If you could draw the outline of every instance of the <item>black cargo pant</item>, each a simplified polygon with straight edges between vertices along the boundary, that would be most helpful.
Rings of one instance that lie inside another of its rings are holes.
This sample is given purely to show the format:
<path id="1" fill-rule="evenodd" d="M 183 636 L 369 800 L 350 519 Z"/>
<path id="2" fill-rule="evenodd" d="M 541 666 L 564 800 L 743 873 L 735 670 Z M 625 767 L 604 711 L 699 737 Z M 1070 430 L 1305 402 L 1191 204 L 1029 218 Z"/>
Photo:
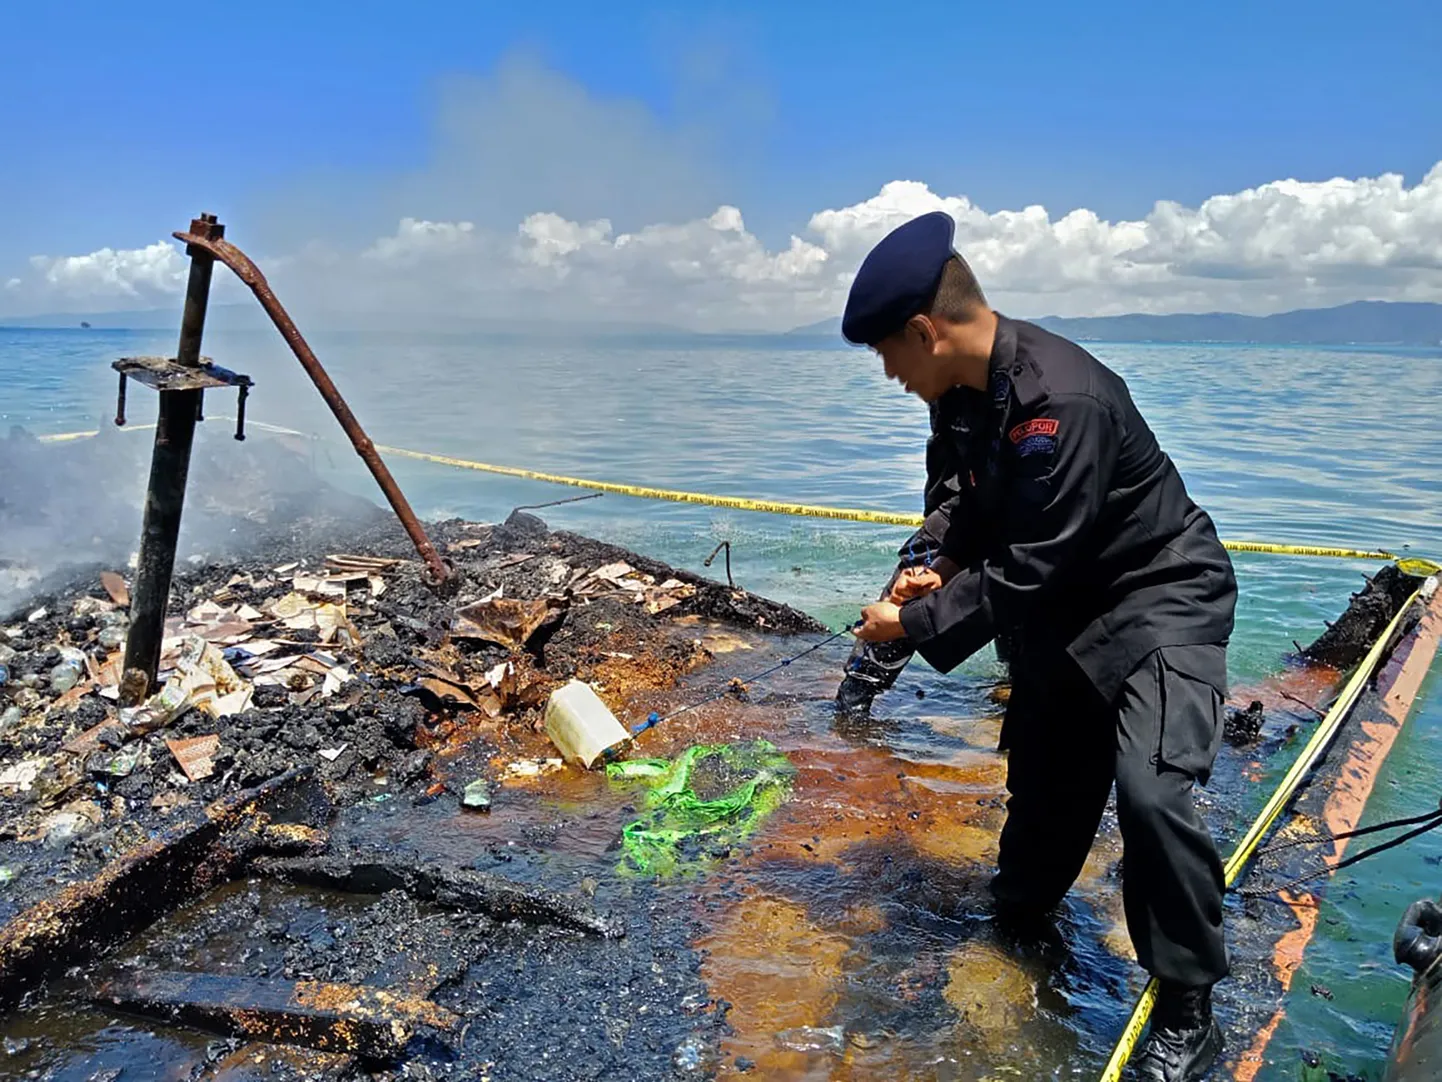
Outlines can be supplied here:
<path id="1" fill-rule="evenodd" d="M 1141 965 L 1158 978 L 1194 986 L 1215 983 L 1229 971 L 1222 930 L 1223 868 L 1212 839 L 1193 802 L 1193 786 L 1206 783 L 1221 741 L 1223 696 L 1226 685 L 1225 645 L 1161 647 L 1142 660 L 1113 701 L 1106 702 L 1065 651 L 1022 647 L 1011 663 L 1013 684 L 1001 741 L 1008 752 L 1008 806 L 992 890 L 1001 904 L 1033 914 L 1059 903 L 1079 874 L 1095 836 L 1114 781 L 1123 847 L 1123 902 L 1129 934 Z"/>

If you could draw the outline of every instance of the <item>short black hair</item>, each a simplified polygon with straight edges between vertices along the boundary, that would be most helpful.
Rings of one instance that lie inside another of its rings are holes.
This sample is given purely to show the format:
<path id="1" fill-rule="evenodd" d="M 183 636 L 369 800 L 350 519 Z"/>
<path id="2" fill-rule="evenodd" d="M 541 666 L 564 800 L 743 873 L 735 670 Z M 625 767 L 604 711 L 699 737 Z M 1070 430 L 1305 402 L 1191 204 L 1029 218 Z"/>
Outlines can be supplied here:
<path id="1" fill-rule="evenodd" d="M 965 321 L 988 305 L 976 277 L 967 263 L 958 255 L 952 255 L 944 264 L 936 292 L 923 314 L 959 322 Z"/>

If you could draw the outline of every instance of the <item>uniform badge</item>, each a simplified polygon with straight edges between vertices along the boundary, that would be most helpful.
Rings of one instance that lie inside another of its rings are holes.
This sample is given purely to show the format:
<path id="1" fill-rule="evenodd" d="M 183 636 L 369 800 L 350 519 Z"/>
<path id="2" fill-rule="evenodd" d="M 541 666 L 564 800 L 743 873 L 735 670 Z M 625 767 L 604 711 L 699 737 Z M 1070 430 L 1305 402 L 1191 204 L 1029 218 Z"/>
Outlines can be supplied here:
<path id="1" fill-rule="evenodd" d="M 1048 418 L 1036 418 L 1021 423 L 1009 431 L 1009 439 L 1015 444 L 1019 444 L 1025 439 L 1035 436 L 1055 437 L 1059 429 L 1059 423 L 1056 419 Z"/>
<path id="2" fill-rule="evenodd" d="M 1018 424 L 1008 433 L 1008 437 L 1015 446 L 1017 455 L 1022 456 L 1054 453 L 1057 446 L 1056 436 L 1059 430 L 1059 421 L 1051 418 L 1036 418 Z"/>

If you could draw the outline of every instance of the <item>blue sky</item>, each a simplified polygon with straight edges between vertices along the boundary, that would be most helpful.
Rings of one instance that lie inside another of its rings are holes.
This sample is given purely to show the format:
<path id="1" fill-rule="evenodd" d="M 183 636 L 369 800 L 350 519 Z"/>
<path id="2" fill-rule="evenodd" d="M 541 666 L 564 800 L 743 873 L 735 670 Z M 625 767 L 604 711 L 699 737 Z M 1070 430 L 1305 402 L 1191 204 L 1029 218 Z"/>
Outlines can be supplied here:
<path id="1" fill-rule="evenodd" d="M 4 4 L 0 25 L 0 277 L 36 254 L 61 255 L 150 244 L 203 207 L 265 223 L 267 245 L 334 214 L 333 228 L 377 232 L 381 221 L 446 214 L 434 191 L 401 210 L 372 192 L 399 174 L 425 169 L 436 153 L 438 118 L 459 80 L 489 78 L 507 57 L 525 56 L 601 101 L 640 111 L 686 157 L 685 182 L 655 201 L 657 220 L 709 214 L 722 201 L 742 208 L 749 231 L 774 248 L 819 210 L 864 201 L 892 179 L 922 180 L 937 194 L 964 194 L 988 212 L 1042 202 L 1054 216 L 1085 206 L 1104 219 L 1139 218 L 1160 198 L 1194 206 L 1209 197 L 1291 177 L 1312 181 L 1399 172 L 1413 185 L 1442 157 L 1442 5 L 1405 0 L 1362 7 L 1341 3 L 1086 4 L 792 3 L 707 5 L 410 3 L 57 3 Z M 640 206 L 607 211 L 619 230 L 647 224 Z"/>

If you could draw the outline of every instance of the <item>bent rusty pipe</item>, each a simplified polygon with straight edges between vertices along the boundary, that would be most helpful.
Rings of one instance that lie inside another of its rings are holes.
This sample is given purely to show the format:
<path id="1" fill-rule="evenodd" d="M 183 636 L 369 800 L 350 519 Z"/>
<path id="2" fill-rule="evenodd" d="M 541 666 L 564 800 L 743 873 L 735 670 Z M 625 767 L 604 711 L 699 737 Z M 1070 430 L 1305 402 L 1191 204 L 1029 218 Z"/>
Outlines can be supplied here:
<path id="1" fill-rule="evenodd" d="M 172 235 L 179 241 L 205 250 L 235 273 L 252 291 L 313 382 L 377 482 L 437 583 L 446 582 L 452 571 L 438 553 L 375 447 L 257 266 L 236 246 L 224 239 L 212 239 L 192 233 L 177 232 Z"/>

